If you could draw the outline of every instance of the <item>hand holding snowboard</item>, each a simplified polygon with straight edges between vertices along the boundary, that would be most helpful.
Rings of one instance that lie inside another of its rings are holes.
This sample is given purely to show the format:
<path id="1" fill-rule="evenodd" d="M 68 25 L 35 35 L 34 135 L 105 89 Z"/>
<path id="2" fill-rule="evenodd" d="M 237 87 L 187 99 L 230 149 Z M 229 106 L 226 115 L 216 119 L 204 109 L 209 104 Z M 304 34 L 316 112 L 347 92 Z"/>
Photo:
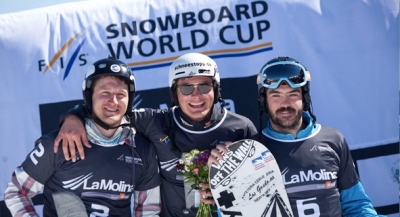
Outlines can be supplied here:
<path id="1" fill-rule="evenodd" d="M 291 217 L 293 216 L 287 194 L 282 179 L 280 170 L 275 159 L 269 150 L 262 144 L 254 140 L 247 139 L 235 142 L 227 147 L 228 153 L 222 155 L 225 159 L 219 159 L 219 165 L 212 163 L 209 172 L 210 189 L 222 216 L 238 216 L 255 217 L 274 216 Z"/>

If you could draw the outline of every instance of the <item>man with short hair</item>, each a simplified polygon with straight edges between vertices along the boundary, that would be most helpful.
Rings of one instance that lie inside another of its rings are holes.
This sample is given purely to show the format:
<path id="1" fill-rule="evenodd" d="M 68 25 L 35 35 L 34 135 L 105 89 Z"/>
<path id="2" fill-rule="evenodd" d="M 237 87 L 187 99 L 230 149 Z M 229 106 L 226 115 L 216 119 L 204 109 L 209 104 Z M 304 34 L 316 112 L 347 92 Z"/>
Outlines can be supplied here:
<path id="1" fill-rule="evenodd" d="M 161 190 L 162 206 L 161 216 L 167 217 L 188 216 L 195 216 L 198 209 L 191 207 L 186 207 L 185 202 L 189 196 L 185 194 L 182 172 L 178 171 L 176 166 L 183 153 L 189 152 L 193 149 L 205 150 L 214 148 L 219 144 L 223 144 L 227 141 L 234 141 L 254 137 L 257 133 L 254 124 L 247 118 L 217 106 L 216 102 L 224 103 L 220 93 L 220 77 L 217 65 L 214 60 L 205 55 L 198 53 L 188 53 L 177 58 L 171 65 L 169 71 L 169 84 L 171 97 L 174 107 L 165 110 L 143 109 L 136 109 L 131 117 L 132 123 L 143 135 L 149 138 L 156 150 L 159 161 L 162 180 Z M 75 117 L 68 115 L 62 127 L 56 141 L 62 141 L 65 158 L 69 158 L 68 151 L 75 152 L 75 143 L 80 154 L 82 155 L 82 142 L 87 146 L 84 130 L 80 121 Z M 207 191 L 208 185 L 204 184 L 199 192 L 202 196 L 201 201 L 210 204 L 214 203 L 211 193 Z M 82 117 L 86 116 L 84 109 L 75 109 L 69 113 Z M 216 211 L 212 215 L 217 216 Z M 54 145 L 58 147 L 58 142 Z"/>
<path id="2" fill-rule="evenodd" d="M 90 66 L 86 73 L 82 87 L 86 110 L 88 115 L 84 120 L 88 141 L 92 145 L 92 149 L 86 149 L 86 157 L 84 161 L 80 159 L 79 153 L 75 155 L 76 163 L 66 160 L 61 152 L 54 154 L 53 147 L 58 130 L 43 136 L 38 139 L 32 152 L 28 154 L 24 162 L 13 173 L 12 180 L 7 186 L 4 198 L 7 206 L 13 216 L 38 216 L 34 208 L 31 198 L 37 194 L 43 189 L 44 201 L 43 215 L 50 217 L 58 216 L 61 209 L 72 205 L 63 202 L 59 208 L 54 195 L 67 192 L 77 196 L 84 203 L 84 216 L 131 216 L 131 200 L 133 193 L 135 197 L 135 216 L 158 216 L 161 209 L 159 188 L 160 180 L 155 152 L 148 140 L 139 134 L 135 134 L 135 129 L 130 126 L 129 120 L 126 115 L 130 114 L 135 92 L 135 80 L 130 68 L 123 62 L 114 58 L 110 58 L 98 60 Z M 73 206 L 62 213 L 76 213 L 77 206 Z"/>
<path id="3" fill-rule="evenodd" d="M 312 110 L 309 84 L 311 79 L 309 71 L 298 61 L 289 57 L 277 57 L 266 63 L 262 68 L 258 77 L 260 120 L 263 113 L 267 114 L 269 119 L 266 128 L 260 132 L 260 141 L 270 150 L 279 166 L 294 216 L 319 216 L 324 217 L 353 216 L 378 216 L 365 192 L 357 174 L 347 142 L 339 130 L 318 124 Z M 220 146 L 212 150 L 208 163 L 218 164 L 217 159 L 222 158 L 221 152 L 227 152 L 226 146 Z"/>

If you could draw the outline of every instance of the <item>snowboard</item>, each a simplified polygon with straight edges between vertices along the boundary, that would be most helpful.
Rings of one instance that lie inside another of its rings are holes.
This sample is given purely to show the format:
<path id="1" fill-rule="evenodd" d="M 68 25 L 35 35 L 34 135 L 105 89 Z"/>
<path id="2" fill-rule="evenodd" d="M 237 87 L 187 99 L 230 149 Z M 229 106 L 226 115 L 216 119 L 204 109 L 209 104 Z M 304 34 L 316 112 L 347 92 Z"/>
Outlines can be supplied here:
<path id="1" fill-rule="evenodd" d="M 264 145 L 254 140 L 246 139 L 235 142 L 227 147 L 229 153 L 223 154 L 224 159 L 219 160 L 219 165 L 212 164 L 209 171 L 209 178 L 210 188 L 217 206 L 222 216 L 268 217 L 273 216 L 292 217 L 293 215 L 283 181 L 282 180 L 281 172 L 273 155 Z"/>
<path id="2" fill-rule="evenodd" d="M 88 217 L 85 206 L 81 199 L 77 196 L 74 194 L 70 192 L 57 192 L 52 195 L 56 209 L 57 215 L 59 217 Z"/>

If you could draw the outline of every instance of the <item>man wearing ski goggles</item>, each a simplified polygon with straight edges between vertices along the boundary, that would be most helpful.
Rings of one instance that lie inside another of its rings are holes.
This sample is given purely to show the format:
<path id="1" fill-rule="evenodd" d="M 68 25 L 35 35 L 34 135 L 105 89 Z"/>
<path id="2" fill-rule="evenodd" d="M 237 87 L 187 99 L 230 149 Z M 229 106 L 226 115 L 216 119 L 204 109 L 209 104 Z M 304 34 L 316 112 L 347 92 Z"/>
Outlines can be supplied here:
<path id="1" fill-rule="evenodd" d="M 281 62 L 276 62 L 265 66 L 260 70 L 259 79 L 260 85 L 267 88 L 274 89 L 278 88 L 282 81 L 286 81 L 289 86 L 293 88 L 298 88 L 304 86 L 307 82 L 311 80 L 310 73 L 301 65 L 297 63 L 293 62 L 288 62 L 284 64 Z"/>
<path id="2" fill-rule="evenodd" d="M 192 84 L 186 84 L 177 86 L 180 90 L 183 95 L 187 96 L 192 94 L 196 88 L 202 94 L 206 94 L 210 92 L 213 86 L 213 84 L 211 83 L 202 83 L 200 84 L 196 84 L 198 85 Z"/>
<path id="3" fill-rule="evenodd" d="M 295 59 L 288 57 L 277 57 L 269 61 L 262 67 L 258 76 L 258 105 L 260 125 L 261 130 L 259 139 L 272 153 L 282 171 L 283 177 L 292 177 L 291 181 L 284 183 L 286 188 L 294 216 L 305 216 L 312 213 L 316 216 L 379 216 L 373 207 L 371 201 L 366 194 L 356 171 L 349 147 L 342 133 L 337 129 L 330 127 L 324 126 L 316 122 L 316 117 L 313 113 L 310 91 L 310 75 L 305 66 Z M 305 171 L 328 171 L 335 176 L 318 179 L 313 179 L 302 181 L 293 178 Z M 268 115 L 267 125 L 264 129 L 262 116 L 264 112 Z M 313 205 L 306 208 L 302 201 L 307 201 L 307 205 Z"/>

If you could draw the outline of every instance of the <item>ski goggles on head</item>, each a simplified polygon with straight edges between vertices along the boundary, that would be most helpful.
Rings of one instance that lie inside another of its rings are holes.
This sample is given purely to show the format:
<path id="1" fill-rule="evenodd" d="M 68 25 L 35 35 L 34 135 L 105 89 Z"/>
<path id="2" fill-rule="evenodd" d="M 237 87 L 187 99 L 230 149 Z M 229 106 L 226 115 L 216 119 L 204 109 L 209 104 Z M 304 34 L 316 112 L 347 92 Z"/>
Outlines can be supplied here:
<path id="1" fill-rule="evenodd" d="M 196 85 L 192 84 L 178 85 L 177 88 L 179 88 L 182 94 L 185 95 L 191 95 L 194 91 L 197 86 L 198 91 L 203 94 L 206 94 L 210 92 L 213 86 L 213 84 L 211 83 L 204 83 L 202 84 L 198 84 Z"/>
<path id="2" fill-rule="evenodd" d="M 281 61 L 264 66 L 261 70 L 258 78 L 260 83 L 264 87 L 274 89 L 278 88 L 280 84 L 284 81 L 292 88 L 298 88 L 305 85 L 309 81 L 311 80 L 310 73 L 301 65 L 295 62 L 291 62 Z"/>

